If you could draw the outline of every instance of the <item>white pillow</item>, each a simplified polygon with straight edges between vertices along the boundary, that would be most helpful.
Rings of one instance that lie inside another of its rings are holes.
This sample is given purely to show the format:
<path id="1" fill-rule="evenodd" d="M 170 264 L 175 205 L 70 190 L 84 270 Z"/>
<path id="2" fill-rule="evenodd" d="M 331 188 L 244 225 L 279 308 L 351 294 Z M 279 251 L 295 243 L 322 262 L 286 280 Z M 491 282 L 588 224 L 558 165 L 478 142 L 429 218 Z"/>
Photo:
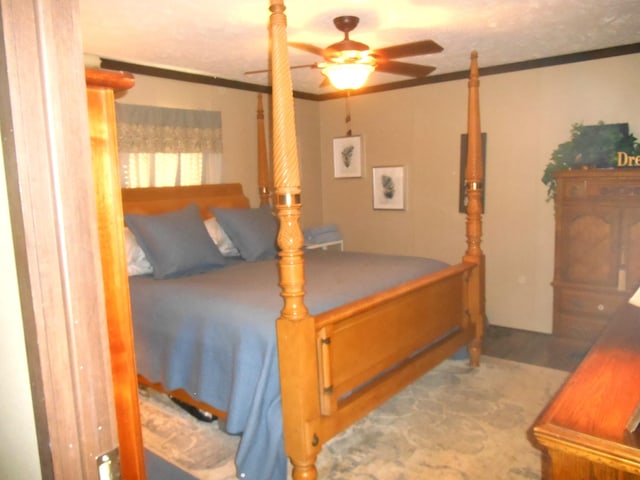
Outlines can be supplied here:
<path id="1" fill-rule="evenodd" d="M 125 227 L 125 247 L 127 262 L 127 268 L 129 276 L 143 275 L 153 273 L 153 268 L 147 259 L 145 254 L 132 231 L 127 227 Z"/>
<path id="2" fill-rule="evenodd" d="M 212 217 L 203 222 L 209 234 L 220 251 L 223 256 L 228 257 L 232 257 L 241 256 L 237 248 L 233 243 L 214 217 Z"/>

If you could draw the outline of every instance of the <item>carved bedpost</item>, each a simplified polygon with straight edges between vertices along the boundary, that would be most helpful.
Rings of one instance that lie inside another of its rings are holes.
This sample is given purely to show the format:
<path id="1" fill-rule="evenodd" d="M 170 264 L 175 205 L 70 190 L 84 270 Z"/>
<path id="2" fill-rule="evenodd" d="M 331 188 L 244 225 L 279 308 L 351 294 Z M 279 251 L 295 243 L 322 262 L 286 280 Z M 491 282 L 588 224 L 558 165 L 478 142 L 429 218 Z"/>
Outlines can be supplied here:
<path id="1" fill-rule="evenodd" d="M 266 140 L 264 120 L 264 112 L 262 98 L 262 94 L 258 94 L 257 122 L 258 134 L 257 140 L 258 142 L 258 178 L 260 201 L 260 205 L 270 205 L 270 193 L 269 170 L 267 157 Z"/>
<path id="2" fill-rule="evenodd" d="M 304 303 L 304 276 L 303 237 L 299 222 L 301 206 L 299 168 L 297 152 L 293 96 L 288 55 L 285 8 L 283 0 L 270 0 L 270 23 L 272 50 L 273 126 L 273 167 L 276 211 L 280 221 L 280 228 L 278 236 L 280 284 L 284 305 L 277 323 L 278 347 L 285 443 L 285 448 L 293 466 L 293 478 L 297 480 L 314 480 L 318 477 L 315 462 L 321 444 L 311 419 L 319 418 L 319 395 L 317 389 L 317 363 L 315 355 L 315 332 L 314 319 L 310 316 Z"/>
<path id="3" fill-rule="evenodd" d="M 476 263 L 477 267 L 473 271 L 469 280 L 470 284 L 469 313 L 476 328 L 475 338 L 469 348 L 472 365 L 478 366 L 481 353 L 482 340 L 485 316 L 484 283 L 484 255 L 481 248 L 483 181 L 484 177 L 482 157 L 482 144 L 479 107 L 479 74 L 477 58 L 477 51 L 472 51 L 471 56 L 468 102 L 468 139 L 467 162 L 465 174 L 465 186 L 468 200 L 466 225 L 467 249 L 463 259 L 466 262 Z"/>

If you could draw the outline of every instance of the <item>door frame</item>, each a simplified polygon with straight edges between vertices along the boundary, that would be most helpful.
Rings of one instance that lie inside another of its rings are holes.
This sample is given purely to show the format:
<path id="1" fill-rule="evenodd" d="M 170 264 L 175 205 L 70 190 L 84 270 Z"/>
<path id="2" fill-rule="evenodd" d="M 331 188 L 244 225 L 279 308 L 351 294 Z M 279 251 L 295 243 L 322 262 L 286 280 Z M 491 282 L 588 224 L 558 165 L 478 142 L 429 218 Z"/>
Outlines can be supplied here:
<path id="1" fill-rule="evenodd" d="M 97 459 L 119 447 L 113 398 L 104 297 L 102 283 L 87 114 L 78 2 L 74 0 L 0 0 L 0 20 L 3 24 L 0 45 L 0 120 L 12 232 L 15 249 L 16 264 L 42 477 L 99 479 Z"/>

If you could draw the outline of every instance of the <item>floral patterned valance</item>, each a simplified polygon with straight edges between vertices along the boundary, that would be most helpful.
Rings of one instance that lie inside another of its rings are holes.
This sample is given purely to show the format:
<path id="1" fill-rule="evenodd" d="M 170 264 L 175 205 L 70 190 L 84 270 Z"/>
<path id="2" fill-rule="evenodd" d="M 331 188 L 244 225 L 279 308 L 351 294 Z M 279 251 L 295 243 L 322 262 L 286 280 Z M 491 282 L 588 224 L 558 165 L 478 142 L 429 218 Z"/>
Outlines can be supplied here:
<path id="1" fill-rule="evenodd" d="M 118 136 L 118 147 L 121 152 L 136 153 L 184 153 L 188 152 L 221 153 L 222 149 L 221 116 L 220 112 L 168 108 L 116 103 L 116 112 Z"/>

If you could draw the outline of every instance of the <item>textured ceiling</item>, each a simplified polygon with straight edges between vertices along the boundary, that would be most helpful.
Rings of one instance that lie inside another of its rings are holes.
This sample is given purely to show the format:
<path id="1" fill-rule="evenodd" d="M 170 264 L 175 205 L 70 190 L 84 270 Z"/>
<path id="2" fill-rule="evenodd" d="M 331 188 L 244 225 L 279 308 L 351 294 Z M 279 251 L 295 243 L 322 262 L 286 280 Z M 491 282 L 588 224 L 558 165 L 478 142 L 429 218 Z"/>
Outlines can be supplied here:
<path id="1" fill-rule="evenodd" d="M 624 45 L 640 43 L 640 0 L 379 0 L 375 1 L 357 0 L 286 0 L 289 41 L 310 43 L 323 48 L 342 39 L 342 33 L 335 29 L 331 19 L 340 15 L 357 15 L 361 22 L 349 37 L 375 48 L 431 38 L 445 48 L 437 54 L 401 59 L 407 62 L 436 66 L 433 75 L 468 70 L 469 52 L 477 49 L 481 67 L 487 67 Z M 268 74 L 244 75 L 248 71 L 266 69 L 268 65 L 268 0 L 80 0 L 81 26 L 85 53 L 108 59 L 193 73 L 262 85 L 269 85 Z M 331 92 L 333 87 L 320 87 L 322 76 L 318 69 L 305 68 L 292 70 L 294 90 L 317 94 Z M 314 64 L 321 58 L 290 47 L 290 65 Z M 404 80 L 408 78 L 375 71 L 366 85 L 373 85 Z"/>

